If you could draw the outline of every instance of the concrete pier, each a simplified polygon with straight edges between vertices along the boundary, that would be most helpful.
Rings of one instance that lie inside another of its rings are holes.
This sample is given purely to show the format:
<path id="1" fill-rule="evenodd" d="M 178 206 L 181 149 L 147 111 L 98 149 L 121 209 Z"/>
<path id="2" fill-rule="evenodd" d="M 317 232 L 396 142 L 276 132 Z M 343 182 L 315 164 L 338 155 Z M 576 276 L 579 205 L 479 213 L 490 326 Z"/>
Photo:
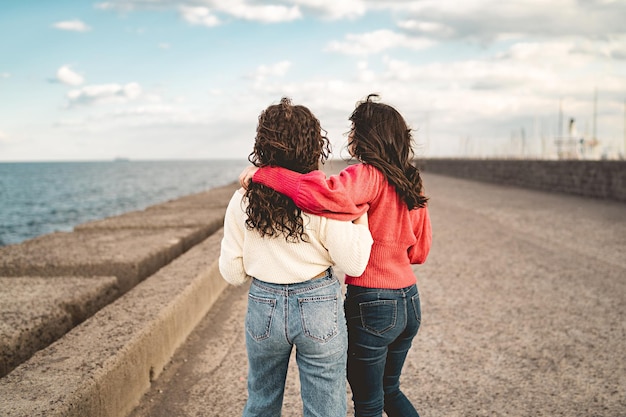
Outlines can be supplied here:
<path id="1" fill-rule="evenodd" d="M 621 203 L 507 187 L 424 173 L 424 180 L 430 201 L 434 238 L 432 251 L 425 265 L 415 266 L 423 312 L 421 328 L 408 357 L 402 381 L 403 390 L 424 417 L 507 416 L 589 416 L 620 417 L 626 415 L 626 206 Z M 243 322 L 246 308 L 246 287 L 228 287 L 206 317 L 202 320 L 130 417 L 203 416 L 240 416 L 246 399 L 246 359 Z M 302 416 L 297 367 L 293 361 L 289 370 L 282 417 Z M 349 417 L 353 416 L 350 392 L 347 386 Z"/>
<path id="2" fill-rule="evenodd" d="M 247 287 L 227 287 L 216 268 L 224 209 L 236 186 L 231 185 L 169 202 L 140 211 L 79 226 L 73 233 L 48 235 L 23 244 L 0 248 L 0 355 L 6 375 L 0 379 L 0 416 L 235 416 L 241 414 L 246 394 L 246 360 L 243 331 Z M 626 407 L 626 206 L 621 202 L 487 184 L 426 172 L 424 176 L 434 228 L 433 249 L 426 265 L 416 267 L 424 314 L 422 326 L 409 356 L 402 385 L 423 416 L 564 416 L 579 415 L 624 416 Z M 283 416 L 302 415 L 295 363 L 291 364 Z M 330 172 L 340 170 L 341 163 L 329 168 Z M 15 359 L 23 349 L 29 353 Z"/>

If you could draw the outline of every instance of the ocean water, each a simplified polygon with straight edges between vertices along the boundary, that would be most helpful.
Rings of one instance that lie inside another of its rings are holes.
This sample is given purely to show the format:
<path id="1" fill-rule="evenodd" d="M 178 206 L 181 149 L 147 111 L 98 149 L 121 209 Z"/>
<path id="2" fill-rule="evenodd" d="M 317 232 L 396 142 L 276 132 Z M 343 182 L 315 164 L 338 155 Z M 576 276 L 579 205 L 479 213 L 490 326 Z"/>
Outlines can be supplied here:
<path id="1" fill-rule="evenodd" d="M 183 196 L 203 191 L 235 181 L 243 168 L 250 164 L 245 160 L 196 160 L 192 161 L 136 161 L 0 163 L 0 246 L 18 243 L 41 235 L 59 231 L 71 231 L 75 225 L 135 210 Z"/>

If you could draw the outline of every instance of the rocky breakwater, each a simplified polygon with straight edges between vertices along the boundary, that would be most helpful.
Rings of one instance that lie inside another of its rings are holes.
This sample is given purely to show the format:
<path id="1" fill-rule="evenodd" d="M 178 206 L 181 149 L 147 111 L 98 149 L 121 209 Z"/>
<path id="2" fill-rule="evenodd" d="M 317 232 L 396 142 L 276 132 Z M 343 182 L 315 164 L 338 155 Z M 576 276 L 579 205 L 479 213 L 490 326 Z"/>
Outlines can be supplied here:
<path id="1" fill-rule="evenodd" d="M 0 248 L 0 405 L 0 416 L 122 416 L 129 413 L 178 347 L 208 310 L 225 286 L 217 267 L 225 208 L 236 187 L 235 183 L 157 205 L 145 209 L 80 225 L 71 232 L 59 232 L 43 236 L 18 244 Z"/>

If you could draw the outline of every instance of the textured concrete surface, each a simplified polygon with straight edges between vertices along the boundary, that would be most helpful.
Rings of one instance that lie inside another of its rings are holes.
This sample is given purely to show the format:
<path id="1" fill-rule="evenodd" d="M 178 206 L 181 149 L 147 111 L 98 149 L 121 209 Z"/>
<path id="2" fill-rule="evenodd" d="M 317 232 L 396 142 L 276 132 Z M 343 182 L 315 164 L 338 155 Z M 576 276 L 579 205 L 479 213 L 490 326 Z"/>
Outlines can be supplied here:
<path id="1" fill-rule="evenodd" d="M 15 245 L 0 247 L 0 276 L 114 276 L 118 278 L 120 289 L 123 293 L 183 253 L 185 249 L 200 241 L 203 237 L 197 228 L 169 228 L 165 229 L 140 229 L 94 230 L 79 232 L 59 232 L 43 236 Z"/>
<path id="2" fill-rule="evenodd" d="M 206 313 L 226 285 L 218 271 L 217 262 L 222 234 L 221 230 L 190 250 L 76 327 L 52 345 L 40 351 L 0 381 L 0 417 L 71 416 L 125 416 L 130 412 L 176 350 Z"/>
<path id="3" fill-rule="evenodd" d="M 75 326 L 115 299 L 119 293 L 116 277 L 56 277 L 52 278 L 24 277 L 0 277 L 0 377 L 5 375 L 16 366 L 28 358 L 37 351 L 49 345 Z"/>
<path id="4" fill-rule="evenodd" d="M 499 416 L 588 416 L 623 417 L 626 413 L 626 284 L 626 206 L 619 203 L 498 186 L 430 174 L 424 175 L 434 229 L 434 245 L 427 263 L 414 269 L 418 278 L 423 311 L 422 327 L 408 356 L 401 387 L 423 416 L 438 417 Z M 246 360 L 243 324 L 246 306 L 246 287 L 229 287 L 208 315 L 204 318 L 133 413 L 131 417 L 198 416 L 240 416 L 246 397 Z M 291 362 L 282 416 L 302 416 L 296 366 Z"/>
<path id="5" fill-rule="evenodd" d="M 224 186 L 213 188 L 204 192 L 194 194 L 186 196 L 173 200 L 148 207 L 146 210 L 171 210 L 176 211 L 180 209 L 190 209 L 209 210 L 218 208 L 225 209 L 235 190 L 239 188 L 238 182 L 234 182 Z"/>
<path id="6" fill-rule="evenodd" d="M 218 208 L 205 210 L 193 209 L 182 208 L 174 210 L 160 210 L 150 209 L 126 213 L 121 215 L 100 220 L 89 222 L 75 227 L 74 230 L 81 231 L 99 229 L 157 229 L 177 227 L 192 228 L 201 228 L 207 237 L 218 229 L 223 226 L 224 208 Z"/>

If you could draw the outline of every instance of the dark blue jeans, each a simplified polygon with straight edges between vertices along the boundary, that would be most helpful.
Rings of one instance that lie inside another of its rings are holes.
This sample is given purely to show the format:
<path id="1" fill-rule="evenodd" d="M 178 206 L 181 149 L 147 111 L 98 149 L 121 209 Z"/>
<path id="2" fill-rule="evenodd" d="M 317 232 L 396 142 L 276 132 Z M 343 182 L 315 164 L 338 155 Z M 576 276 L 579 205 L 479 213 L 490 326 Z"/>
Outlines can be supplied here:
<path id="1" fill-rule="evenodd" d="M 400 389 L 400 376 L 407 354 L 421 323 L 421 311 L 419 295 L 416 285 L 401 289 L 374 289 L 348 285 L 345 303 L 345 309 L 348 328 L 348 350 L 347 375 L 352 391 L 356 417 L 381 417 L 384 410 L 388 417 L 414 417 L 419 416 L 416 410 Z"/>

